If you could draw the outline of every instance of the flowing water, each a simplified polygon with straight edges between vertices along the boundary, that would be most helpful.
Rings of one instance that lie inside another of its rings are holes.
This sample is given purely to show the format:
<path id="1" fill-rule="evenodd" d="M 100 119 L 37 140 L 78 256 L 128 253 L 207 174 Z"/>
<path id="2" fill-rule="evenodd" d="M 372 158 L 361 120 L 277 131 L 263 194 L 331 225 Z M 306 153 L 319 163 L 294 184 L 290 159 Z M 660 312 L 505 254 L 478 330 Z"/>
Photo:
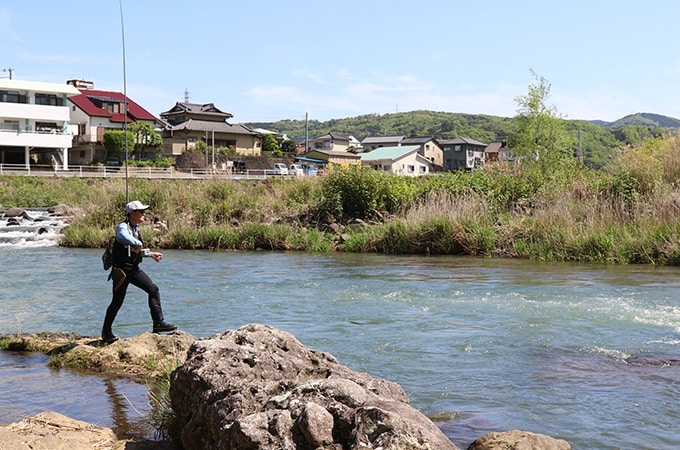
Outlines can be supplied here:
<path id="1" fill-rule="evenodd" d="M 434 419 L 451 440 L 462 448 L 489 431 L 520 429 L 566 439 L 576 449 L 668 449 L 680 447 L 680 334 L 679 269 L 674 267 L 550 264 L 515 260 L 441 257 L 251 252 L 166 251 L 162 262 L 145 261 L 144 268 L 160 287 L 166 319 L 199 338 L 254 322 L 264 323 L 293 333 L 304 345 L 334 354 L 345 366 L 399 383 L 409 395 L 412 405 Z M 100 263 L 101 250 L 67 249 L 24 240 L 22 245 L 0 245 L 0 333 L 62 331 L 98 336 L 111 289 Z M 0 352 L 0 423 L 8 423 L 45 410 L 54 410 L 76 418 L 115 428 L 119 435 L 149 432 L 143 417 L 148 413 L 147 387 L 130 381 L 46 368 L 43 355 L 22 355 Z M 114 325 L 114 332 L 123 338 L 151 330 L 150 316 L 143 293 L 132 286 Z"/>

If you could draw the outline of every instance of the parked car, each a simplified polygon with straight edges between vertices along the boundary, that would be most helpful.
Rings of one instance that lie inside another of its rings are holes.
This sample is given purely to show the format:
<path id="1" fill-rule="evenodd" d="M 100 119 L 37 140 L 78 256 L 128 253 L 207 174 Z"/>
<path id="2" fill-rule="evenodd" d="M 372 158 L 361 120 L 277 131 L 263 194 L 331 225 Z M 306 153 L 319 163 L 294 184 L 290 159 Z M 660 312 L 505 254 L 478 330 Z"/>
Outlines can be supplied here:
<path id="1" fill-rule="evenodd" d="M 278 175 L 288 175 L 288 170 L 285 164 L 281 163 L 275 163 L 274 166 L 273 174 Z"/>
<path id="2" fill-rule="evenodd" d="M 302 176 L 304 175 L 304 171 L 301 165 L 297 164 L 291 164 L 288 170 L 289 175 L 296 176 Z"/>
<path id="3" fill-rule="evenodd" d="M 233 165 L 232 170 L 233 173 L 245 173 L 246 171 L 246 165 L 245 161 L 233 161 Z"/>

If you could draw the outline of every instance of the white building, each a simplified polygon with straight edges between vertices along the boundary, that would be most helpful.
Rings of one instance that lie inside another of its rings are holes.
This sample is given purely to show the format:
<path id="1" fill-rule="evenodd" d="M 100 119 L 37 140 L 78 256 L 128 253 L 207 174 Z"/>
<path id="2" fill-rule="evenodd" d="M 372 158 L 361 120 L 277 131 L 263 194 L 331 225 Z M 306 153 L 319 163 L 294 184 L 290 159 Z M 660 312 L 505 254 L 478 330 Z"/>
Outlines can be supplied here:
<path id="1" fill-rule="evenodd" d="M 362 167 L 369 167 L 386 173 L 390 173 L 407 176 L 419 176 L 426 175 L 431 172 L 431 162 L 426 158 L 419 154 L 420 146 L 415 145 L 411 146 L 402 146 L 380 147 L 368 152 L 360 154 Z"/>
<path id="2" fill-rule="evenodd" d="M 69 128 L 70 113 L 67 98 L 81 93 L 75 87 L 70 85 L 5 79 L 0 79 L 0 163 L 9 164 L 25 164 L 28 169 L 32 162 L 38 164 L 57 164 L 64 169 L 68 169 L 68 151 L 71 147 L 73 130 Z"/>

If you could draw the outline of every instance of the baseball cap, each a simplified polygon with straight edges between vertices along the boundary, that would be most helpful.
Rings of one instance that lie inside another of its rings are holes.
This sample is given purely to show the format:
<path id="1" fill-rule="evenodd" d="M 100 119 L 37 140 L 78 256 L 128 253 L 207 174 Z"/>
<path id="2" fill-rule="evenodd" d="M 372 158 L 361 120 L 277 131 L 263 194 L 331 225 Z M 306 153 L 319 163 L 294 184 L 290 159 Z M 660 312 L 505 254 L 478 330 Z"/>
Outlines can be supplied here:
<path id="1" fill-rule="evenodd" d="M 125 205 L 125 209 L 126 213 L 130 213 L 132 211 L 141 210 L 145 210 L 149 208 L 149 205 L 145 205 L 140 202 L 140 201 L 136 200 L 130 202 Z"/>

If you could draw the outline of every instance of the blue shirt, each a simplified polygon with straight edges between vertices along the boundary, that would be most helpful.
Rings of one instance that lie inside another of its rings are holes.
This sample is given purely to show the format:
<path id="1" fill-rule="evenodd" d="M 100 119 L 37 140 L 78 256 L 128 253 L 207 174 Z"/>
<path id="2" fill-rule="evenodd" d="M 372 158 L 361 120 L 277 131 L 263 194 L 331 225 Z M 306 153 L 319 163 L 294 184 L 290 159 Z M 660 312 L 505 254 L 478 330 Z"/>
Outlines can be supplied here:
<path id="1" fill-rule="evenodd" d="M 126 222 L 122 222 L 117 226 L 116 233 L 116 240 L 125 247 L 129 245 L 135 247 L 144 245 L 143 244 L 139 237 L 140 237 L 139 230 L 137 226 Z"/>

